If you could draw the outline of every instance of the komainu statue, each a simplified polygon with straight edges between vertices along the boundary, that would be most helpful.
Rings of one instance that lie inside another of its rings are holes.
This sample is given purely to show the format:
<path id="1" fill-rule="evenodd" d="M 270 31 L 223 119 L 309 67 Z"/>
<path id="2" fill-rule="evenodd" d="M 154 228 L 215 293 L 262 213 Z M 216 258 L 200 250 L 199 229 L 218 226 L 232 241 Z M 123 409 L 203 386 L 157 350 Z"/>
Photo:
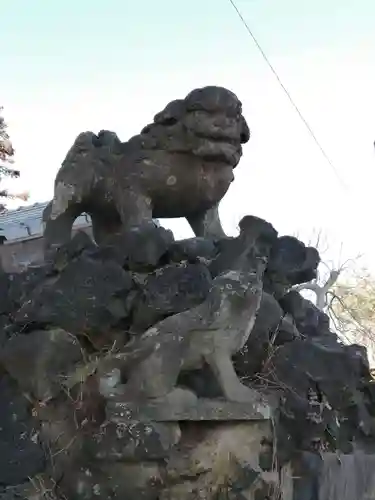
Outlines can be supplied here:
<path id="1" fill-rule="evenodd" d="M 227 248 L 228 269 L 215 278 L 207 299 L 199 306 L 169 317 L 156 324 L 135 340 L 134 344 L 129 346 L 124 354 L 125 370 L 127 382 L 124 387 L 124 395 L 133 400 L 160 398 L 168 397 L 175 388 L 180 371 L 200 368 L 204 361 L 210 367 L 224 398 L 228 401 L 246 403 L 252 402 L 256 396 L 255 391 L 241 383 L 233 367 L 232 356 L 244 346 L 253 328 L 262 295 L 262 280 L 271 247 L 276 242 L 277 232 L 269 223 L 255 217 L 247 216 L 240 223 L 241 234 L 231 248 Z"/>
<path id="2" fill-rule="evenodd" d="M 45 243 L 47 248 L 58 247 L 70 240 L 72 226 L 76 217 L 85 212 L 91 216 L 95 241 L 99 244 L 112 234 L 150 222 L 155 218 L 170 218 L 185 217 L 196 235 L 216 238 L 225 236 L 218 216 L 218 205 L 234 179 L 233 170 L 237 165 L 242 154 L 242 145 L 249 140 L 250 134 L 246 121 L 242 114 L 242 105 L 234 93 L 224 88 L 211 86 L 191 91 L 186 98 L 170 102 L 165 109 L 156 115 L 152 124 L 147 125 L 140 133 L 123 144 L 114 132 L 103 130 L 97 135 L 89 131 L 79 134 L 64 160 L 55 180 L 54 197 L 43 213 Z"/>

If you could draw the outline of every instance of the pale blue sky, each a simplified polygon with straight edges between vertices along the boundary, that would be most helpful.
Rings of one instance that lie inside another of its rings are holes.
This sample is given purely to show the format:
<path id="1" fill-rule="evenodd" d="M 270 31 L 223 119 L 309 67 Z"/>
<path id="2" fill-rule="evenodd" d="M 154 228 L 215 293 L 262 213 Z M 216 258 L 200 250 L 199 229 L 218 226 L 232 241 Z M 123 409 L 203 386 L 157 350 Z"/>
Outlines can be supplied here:
<path id="1" fill-rule="evenodd" d="M 267 218 L 282 233 L 299 232 L 307 237 L 314 228 L 322 228 L 330 237 L 333 254 L 342 241 L 346 257 L 364 252 L 375 268 L 375 227 L 374 223 L 375 155 L 373 144 L 375 137 L 375 1 L 369 0 L 237 0 L 237 5 L 332 160 L 349 190 L 343 189 L 280 88 L 233 9 L 228 0 L 109 0 L 105 3 L 85 0 L 57 2 L 13 0 L 1 3 L 1 34 L 5 49 L 1 56 L 3 73 L 0 83 L 0 103 L 4 106 L 22 177 L 16 188 L 30 188 L 32 202 L 51 198 L 54 176 L 76 134 L 83 130 L 114 129 L 124 141 L 139 131 L 169 100 L 185 96 L 192 88 L 209 84 L 224 85 L 234 91 L 242 101 L 252 134 L 236 173 L 236 179 L 222 204 L 221 213 L 226 230 L 233 234 L 241 216 L 249 212 Z M 175 221 L 171 225 L 178 236 L 191 234 L 185 222 Z"/>

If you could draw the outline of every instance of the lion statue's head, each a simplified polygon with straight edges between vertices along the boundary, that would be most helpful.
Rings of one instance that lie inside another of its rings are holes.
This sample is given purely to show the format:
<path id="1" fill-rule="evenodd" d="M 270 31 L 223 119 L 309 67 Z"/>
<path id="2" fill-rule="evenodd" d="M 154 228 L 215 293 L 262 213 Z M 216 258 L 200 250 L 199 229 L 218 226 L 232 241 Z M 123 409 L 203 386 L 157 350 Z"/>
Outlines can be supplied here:
<path id="1" fill-rule="evenodd" d="M 160 112 L 155 115 L 153 123 L 146 126 L 139 135 L 132 138 L 128 143 L 134 147 L 135 143 L 140 143 L 143 150 L 161 150 L 172 153 L 190 154 L 208 161 L 228 164 L 233 168 L 237 165 L 242 155 L 242 144 L 248 142 L 250 135 L 249 127 L 242 113 L 242 103 L 234 93 L 223 87 L 209 86 L 191 91 L 185 98 L 172 101 Z"/>

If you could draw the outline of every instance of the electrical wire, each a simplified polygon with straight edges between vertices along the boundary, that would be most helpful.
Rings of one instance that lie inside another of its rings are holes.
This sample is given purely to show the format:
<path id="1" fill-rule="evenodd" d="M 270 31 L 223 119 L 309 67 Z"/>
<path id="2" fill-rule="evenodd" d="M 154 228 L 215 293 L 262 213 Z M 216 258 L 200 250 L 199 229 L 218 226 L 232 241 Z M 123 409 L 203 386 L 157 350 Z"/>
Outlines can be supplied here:
<path id="1" fill-rule="evenodd" d="M 341 177 L 337 169 L 324 149 L 320 143 L 311 127 L 296 104 L 288 90 L 281 80 L 276 70 L 268 58 L 265 52 L 256 38 L 234 1 L 235 0 L 229 0 L 230 3 L 235 10 L 242 23 L 251 37 L 262 56 L 277 80 L 279 84 L 302 121 L 307 129 L 312 138 L 327 162 L 333 171 L 341 186 L 346 190 L 348 190 L 348 186 Z"/>

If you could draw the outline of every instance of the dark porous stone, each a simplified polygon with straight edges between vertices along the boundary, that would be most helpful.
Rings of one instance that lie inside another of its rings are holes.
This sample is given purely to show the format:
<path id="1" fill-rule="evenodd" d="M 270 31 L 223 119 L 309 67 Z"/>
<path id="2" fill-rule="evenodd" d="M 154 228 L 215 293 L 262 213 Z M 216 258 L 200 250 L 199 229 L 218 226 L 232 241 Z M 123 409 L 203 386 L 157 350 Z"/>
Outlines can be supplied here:
<path id="1" fill-rule="evenodd" d="M 23 303 L 27 300 L 32 292 L 52 275 L 54 274 L 54 272 L 50 265 L 37 265 L 35 266 L 30 266 L 24 271 L 20 273 L 13 273 L 8 275 L 9 285 L 7 299 L 8 304 L 9 304 L 7 313 L 13 316 L 21 305 Z"/>
<path id="2" fill-rule="evenodd" d="M 26 398 L 22 394 L 18 392 L 14 385 L 8 376 L 0 374 L 0 486 L 6 486 L 17 485 L 25 481 L 44 470 L 45 462 L 44 454 L 38 442 L 38 422 L 31 417 L 29 404 Z"/>
<path id="3" fill-rule="evenodd" d="M 265 276 L 265 290 L 279 298 L 283 296 L 289 288 L 293 285 L 310 281 L 316 277 L 317 273 L 317 269 L 320 262 L 320 257 L 318 251 L 312 247 L 307 247 L 295 237 L 287 236 L 282 236 L 277 240 L 273 246 Z"/>
<path id="4" fill-rule="evenodd" d="M 114 262 L 100 262 L 83 255 L 65 267 L 61 273 L 52 280 L 44 283 L 30 294 L 29 300 L 24 303 L 16 315 L 17 324 L 22 325 L 33 323 L 60 327 L 71 333 L 81 335 L 93 335 L 103 333 L 129 316 L 129 309 L 126 299 L 133 285 L 132 276 Z"/>
<path id="5" fill-rule="evenodd" d="M 277 331 L 282 322 L 283 315 L 283 311 L 275 298 L 271 295 L 263 292 L 260 306 L 252 332 L 243 348 L 234 356 L 234 362 L 237 373 L 242 377 L 250 377 L 261 370 L 263 364 L 270 352 L 270 342 L 272 337 Z"/>
<path id="6" fill-rule="evenodd" d="M 240 261 L 239 257 L 243 253 L 243 249 L 247 247 L 252 247 L 252 258 L 266 257 L 268 261 L 270 252 L 269 248 L 273 246 L 277 240 L 277 232 L 272 225 L 257 217 L 253 216 L 246 216 L 239 222 L 240 232 L 239 237 L 233 238 L 226 238 L 218 242 L 218 256 L 210 263 L 209 268 L 213 278 L 220 275 L 235 268 L 236 263 Z M 256 242 L 255 246 L 252 241 Z"/>
<path id="7" fill-rule="evenodd" d="M 110 422 L 103 425 L 86 443 L 87 450 L 96 460 L 105 461 L 125 461 L 138 462 L 153 460 L 159 460 L 167 458 L 173 446 L 177 444 L 180 438 L 180 431 L 177 423 L 143 422 Z"/>
<path id="8" fill-rule="evenodd" d="M 69 498 L 89 500 L 158 500 L 162 481 L 158 463 L 150 462 L 136 463 L 106 462 L 87 463 L 83 462 L 66 469 L 64 475 L 60 484 L 65 498 Z"/>
<path id="9" fill-rule="evenodd" d="M 181 390 L 181 398 L 179 393 L 172 400 L 168 397 L 158 400 L 153 400 L 141 404 L 132 402 L 124 401 L 121 396 L 108 402 L 107 407 L 107 418 L 120 423 L 127 423 L 131 421 L 138 421 L 147 423 L 154 422 L 205 421 L 243 421 L 258 420 L 262 421 L 270 419 L 272 413 L 271 404 L 274 402 L 268 400 L 255 392 L 253 401 L 246 403 L 229 402 L 224 399 L 209 399 L 190 397 L 185 399 L 184 390 Z"/>
<path id="10" fill-rule="evenodd" d="M 280 299 L 280 304 L 284 311 L 292 316 L 297 327 L 300 333 L 308 338 L 328 336 L 336 338 L 336 335 L 330 330 L 329 317 L 324 312 L 319 310 L 312 302 L 302 297 L 299 292 L 293 290 Z"/>
<path id="11" fill-rule="evenodd" d="M 171 245 L 168 252 L 170 260 L 178 263 L 186 260 L 193 263 L 201 260 L 208 261 L 212 260 L 218 254 L 218 247 L 215 241 L 205 238 L 198 238 L 191 238 L 177 241 Z"/>
<path id="12" fill-rule="evenodd" d="M 72 239 L 64 245 L 55 249 L 54 253 L 51 253 L 49 257 L 51 262 L 54 269 L 61 271 L 65 267 L 73 260 L 81 255 L 85 251 L 91 251 L 95 250 L 96 246 L 90 237 L 85 231 L 79 231 L 75 233 Z"/>
<path id="13" fill-rule="evenodd" d="M 167 252 L 170 246 L 174 241 L 173 233 L 165 228 L 156 226 L 153 222 L 135 227 L 129 228 L 118 234 L 107 237 L 100 246 L 98 254 L 103 256 L 104 253 L 120 264 L 126 269 L 133 271 L 151 271 L 159 266 L 160 261 Z"/>
<path id="14" fill-rule="evenodd" d="M 159 462 L 145 461 L 140 463 L 122 463 L 118 462 L 103 464 L 102 471 L 104 475 L 107 479 L 111 494 L 111 497 L 115 500 L 122 500 L 126 499 L 133 500 L 159 500 L 163 482 L 162 466 Z"/>
<path id="15" fill-rule="evenodd" d="M 0 315 L 7 314 L 11 312 L 12 308 L 12 303 L 11 299 L 9 295 L 10 279 L 10 275 L 2 270 L 0 270 L 0 298 L 1 296 L 0 305 Z"/>
<path id="16" fill-rule="evenodd" d="M 0 350 L 9 338 L 9 332 L 10 324 L 8 316 L 4 315 L 0 315 Z"/>
<path id="17" fill-rule="evenodd" d="M 64 378 L 75 363 L 82 359 L 81 349 L 77 338 L 61 329 L 56 328 L 51 330 L 39 331 L 33 331 L 26 335 L 17 335 L 8 340 L 0 356 L 0 360 L 7 371 L 18 383 L 23 390 L 30 393 L 38 400 L 45 401 L 55 396 L 61 391 Z"/>
<path id="18" fill-rule="evenodd" d="M 270 380 L 276 386 L 288 389 L 284 392 L 281 410 L 281 420 L 284 427 L 284 437 L 288 433 L 292 437 L 292 441 L 297 448 L 309 450 L 314 449 L 314 440 L 318 439 L 322 442 L 343 450 L 348 448 L 348 441 L 370 434 L 374 435 L 374 425 L 366 406 L 364 396 L 362 392 L 361 372 L 363 365 L 359 361 L 356 353 L 341 344 L 327 346 L 317 341 L 296 340 L 283 346 L 275 352 L 272 361 Z"/>
<path id="19" fill-rule="evenodd" d="M 144 330 L 167 316 L 181 312 L 196 306 L 205 300 L 212 284 L 211 276 L 207 268 L 202 264 L 178 264 L 167 266 L 149 275 L 142 289 L 143 297 L 139 302 L 133 316 L 133 328 L 137 330 Z"/>

